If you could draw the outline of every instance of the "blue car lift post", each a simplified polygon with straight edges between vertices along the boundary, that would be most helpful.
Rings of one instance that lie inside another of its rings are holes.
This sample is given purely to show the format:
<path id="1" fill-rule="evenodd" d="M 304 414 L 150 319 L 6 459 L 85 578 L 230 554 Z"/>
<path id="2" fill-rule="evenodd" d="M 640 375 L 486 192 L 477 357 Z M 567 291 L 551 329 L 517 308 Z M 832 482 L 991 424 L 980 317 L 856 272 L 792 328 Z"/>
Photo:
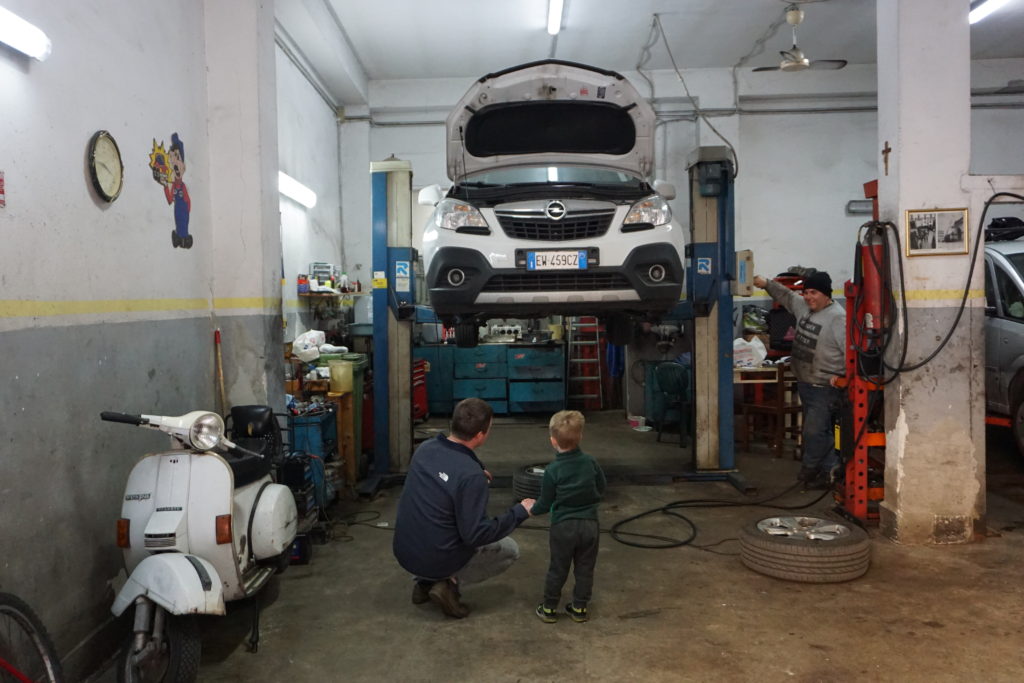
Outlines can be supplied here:
<path id="1" fill-rule="evenodd" d="M 691 242 L 687 248 L 687 297 L 669 317 L 694 320 L 693 382 L 694 470 L 680 478 L 701 481 L 728 481 L 745 494 L 753 492 L 735 467 L 733 396 L 733 283 L 736 279 L 733 166 L 724 147 L 703 147 L 694 151 L 689 160 Z M 741 281 L 752 275 L 743 272 Z"/>
<path id="2" fill-rule="evenodd" d="M 400 468 L 407 463 L 412 451 L 411 376 L 411 331 L 414 314 L 414 265 L 417 257 L 411 246 L 411 217 L 409 213 L 411 186 L 411 165 L 406 161 L 389 160 L 371 163 L 372 284 L 373 336 L 373 384 L 374 430 L 373 455 L 368 475 L 357 487 L 358 495 L 372 497 L 381 488 L 401 481 L 405 477 L 391 473 L 391 460 L 394 453 Z"/>

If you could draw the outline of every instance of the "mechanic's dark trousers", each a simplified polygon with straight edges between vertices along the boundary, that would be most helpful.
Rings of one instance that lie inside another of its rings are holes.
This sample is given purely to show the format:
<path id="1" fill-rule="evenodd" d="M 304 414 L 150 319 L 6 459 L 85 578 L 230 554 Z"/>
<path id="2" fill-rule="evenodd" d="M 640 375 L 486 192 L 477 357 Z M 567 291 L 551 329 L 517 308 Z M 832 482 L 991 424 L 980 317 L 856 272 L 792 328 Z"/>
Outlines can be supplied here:
<path id="1" fill-rule="evenodd" d="M 839 417 L 842 404 L 843 390 L 829 386 L 819 386 L 799 381 L 797 387 L 803 410 L 802 439 L 802 463 L 800 479 L 807 482 L 827 477 L 833 467 L 840 462 L 835 449 L 834 425 Z"/>
<path id="2" fill-rule="evenodd" d="M 560 601 L 562 589 L 566 581 L 571 565 L 574 572 L 575 582 L 573 593 L 573 602 L 576 607 L 585 607 L 592 596 L 593 578 L 598 551 L 600 533 L 598 520 L 594 519 L 566 519 L 552 525 L 549 534 L 550 562 L 545 582 L 544 597 L 544 606 L 556 610 Z"/>

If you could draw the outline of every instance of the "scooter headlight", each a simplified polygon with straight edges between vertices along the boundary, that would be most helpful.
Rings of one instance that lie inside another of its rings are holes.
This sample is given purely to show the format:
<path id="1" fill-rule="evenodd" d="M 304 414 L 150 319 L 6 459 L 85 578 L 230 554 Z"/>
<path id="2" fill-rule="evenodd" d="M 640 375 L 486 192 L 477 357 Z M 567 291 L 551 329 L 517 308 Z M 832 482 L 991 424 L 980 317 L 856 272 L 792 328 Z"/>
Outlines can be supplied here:
<path id="1" fill-rule="evenodd" d="M 633 204 L 623 222 L 623 228 L 628 229 L 631 225 L 635 226 L 639 224 L 654 226 L 663 225 L 669 223 L 672 217 L 671 210 L 667 201 L 659 195 L 653 195 Z"/>
<path id="2" fill-rule="evenodd" d="M 488 224 L 478 209 L 466 203 L 453 199 L 443 199 L 435 208 L 434 221 L 437 227 L 452 230 L 458 230 L 462 228 L 472 228 L 488 230 Z"/>
<path id="3" fill-rule="evenodd" d="M 221 417 L 214 413 L 205 413 L 195 420 L 189 430 L 189 440 L 192 447 L 198 450 L 206 451 L 211 450 L 219 444 L 224 435 L 225 426 Z"/>

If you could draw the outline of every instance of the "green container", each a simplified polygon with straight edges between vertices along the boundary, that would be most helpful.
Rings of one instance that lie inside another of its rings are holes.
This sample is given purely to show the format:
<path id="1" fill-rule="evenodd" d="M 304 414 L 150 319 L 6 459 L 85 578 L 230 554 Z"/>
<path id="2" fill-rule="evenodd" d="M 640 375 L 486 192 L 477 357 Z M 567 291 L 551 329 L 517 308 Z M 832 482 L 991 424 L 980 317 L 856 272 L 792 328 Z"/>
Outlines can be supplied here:
<path id="1" fill-rule="evenodd" d="M 360 354 L 325 353 L 321 353 L 316 362 L 317 366 L 322 367 L 328 366 L 330 361 L 335 360 L 344 360 L 346 355 L 362 355 Z"/>
<path id="2" fill-rule="evenodd" d="M 338 360 L 351 363 L 353 367 L 353 390 L 354 428 L 354 438 L 355 456 L 358 462 L 362 455 L 362 411 L 364 378 L 365 370 L 368 365 L 368 355 L 359 353 L 341 353 Z"/>

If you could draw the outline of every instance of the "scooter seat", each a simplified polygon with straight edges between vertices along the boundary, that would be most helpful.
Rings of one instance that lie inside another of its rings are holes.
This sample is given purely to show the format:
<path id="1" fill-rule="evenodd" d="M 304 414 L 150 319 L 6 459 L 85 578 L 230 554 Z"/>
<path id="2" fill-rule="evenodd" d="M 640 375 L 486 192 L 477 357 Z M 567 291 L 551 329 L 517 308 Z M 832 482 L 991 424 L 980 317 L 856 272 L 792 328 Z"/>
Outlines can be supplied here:
<path id="1" fill-rule="evenodd" d="M 234 488 L 239 488 L 256 481 L 271 473 L 271 463 L 269 458 L 253 456 L 237 456 L 229 453 L 222 455 L 231 468 L 234 476 Z M 246 444 L 240 444 L 238 444 L 246 448 Z"/>

